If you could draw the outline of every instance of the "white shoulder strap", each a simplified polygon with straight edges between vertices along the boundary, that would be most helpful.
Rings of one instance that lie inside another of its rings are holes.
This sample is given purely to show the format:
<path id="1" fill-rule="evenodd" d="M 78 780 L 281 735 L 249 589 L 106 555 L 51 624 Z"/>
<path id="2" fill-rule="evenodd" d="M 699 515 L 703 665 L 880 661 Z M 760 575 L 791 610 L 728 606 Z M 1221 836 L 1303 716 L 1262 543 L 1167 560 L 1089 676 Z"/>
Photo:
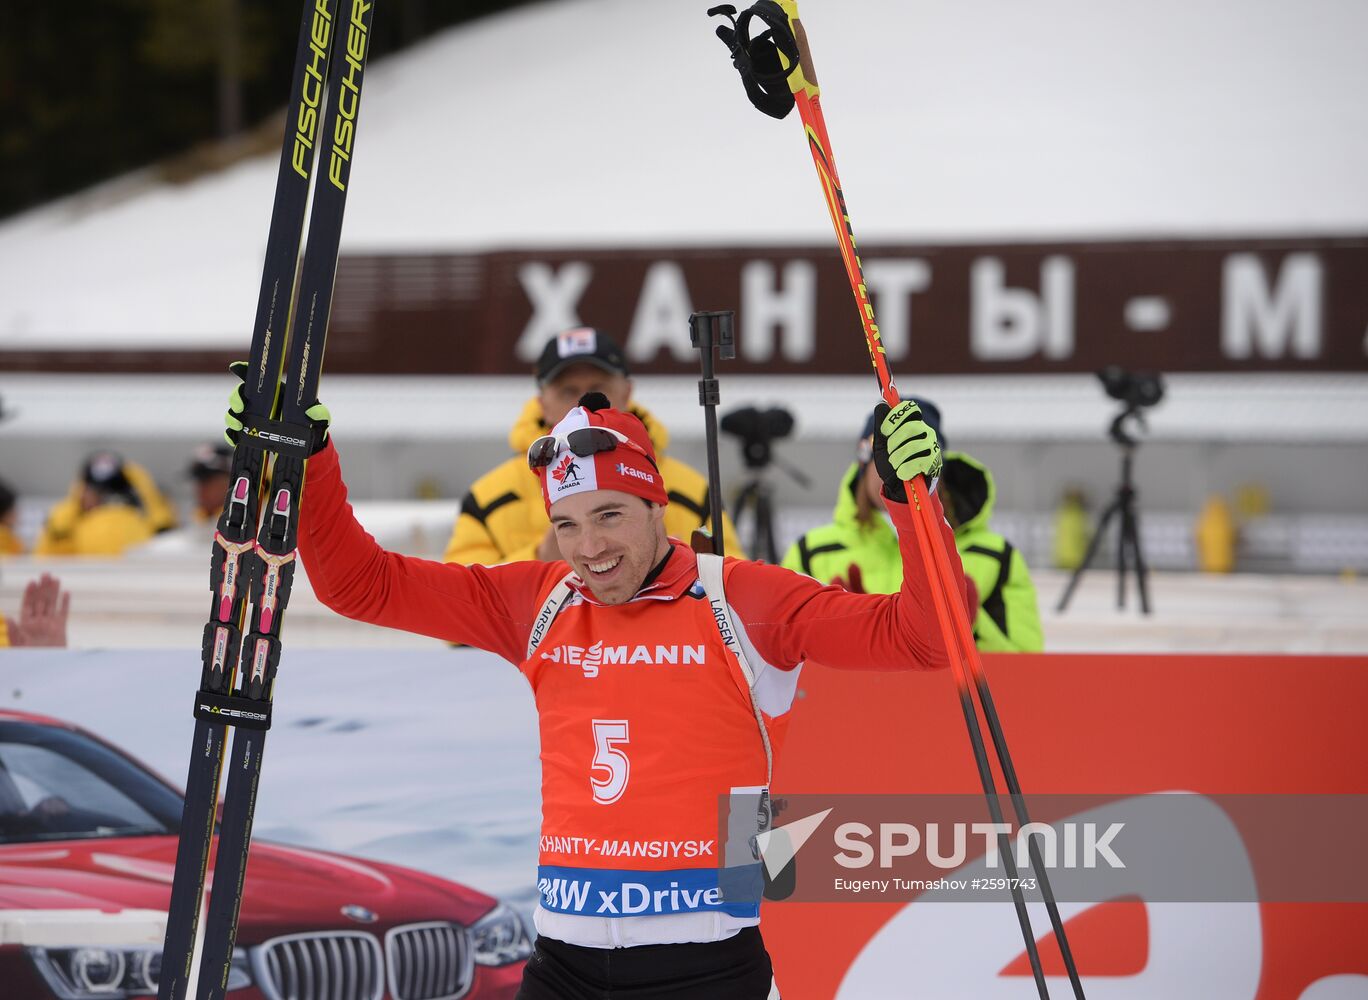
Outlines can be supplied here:
<path id="1" fill-rule="evenodd" d="M 725 598 L 723 566 L 723 557 L 709 553 L 699 553 L 697 557 L 699 579 L 709 600 L 724 642 L 737 658 L 749 686 L 753 691 L 756 681 L 755 674 L 745 655 L 733 619 L 731 609 Z"/>
<path id="2" fill-rule="evenodd" d="M 699 553 L 696 558 L 699 576 L 723 641 L 736 658 L 748 685 L 752 708 L 759 728 L 767 763 L 767 788 L 772 784 L 773 764 L 773 754 L 768 731 L 755 696 L 756 676 L 739 639 L 739 633 L 734 622 L 731 608 L 725 598 L 723 557 L 709 553 Z"/>
<path id="3" fill-rule="evenodd" d="M 566 574 L 552 590 L 536 615 L 530 632 L 526 658 L 530 659 L 545 637 L 555 619 L 573 593 L 570 583 L 574 572 Z"/>

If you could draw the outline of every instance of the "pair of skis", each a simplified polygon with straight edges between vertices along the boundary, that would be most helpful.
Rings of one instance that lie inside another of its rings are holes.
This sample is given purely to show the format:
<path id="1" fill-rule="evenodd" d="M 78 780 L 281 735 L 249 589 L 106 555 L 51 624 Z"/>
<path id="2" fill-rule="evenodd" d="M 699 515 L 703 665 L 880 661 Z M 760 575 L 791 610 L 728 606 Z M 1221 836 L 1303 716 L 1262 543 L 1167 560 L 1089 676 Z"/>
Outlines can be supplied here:
<path id="1" fill-rule="evenodd" d="M 195 993 L 198 1000 L 224 997 L 231 967 L 266 732 L 270 725 L 273 687 L 281 650 L 281 629 L 293 579 L 296 541 L 305 469 L 314 434 L 304 411 L 316 403 L 353 153 L 374 0 L 305 0 L 250 354 L 243 386 L 244 424 L 232 457 L 230 483 L 211 554 L 211 609 L 202 644 L 203 668 L 194 710 L 196 720 L 162 961 L 158 1000 L 182 1000 L 190 994 L 207 867 L 215 834 L 216 808 L 228 728 L 234 728 L 233 744 Z M 313 194 L 304 259 L 298 259 L 312 181 Z"/>
<path id="2" fill-rule="evenodd" d="M 796 105 L 806 134 L 857 308 L 881 394 L 891 409 L 901 402 L 889 370 L 863 273 L 820 102 L 820 94 L 804 29 L 798 15 L 797 0 L 761 0 L 739 15 L 730 4 L 709 9 L 709 16 L 721 14 L 732 20 L 732 28 L 718 27 L 717 34 L 729 46 L 751 102 L 770 117 L 783 118 Z M 1003 826 L 1003 816 L 973 697 L 976 692 L 991 734 L 1006 785 L 1019 823 L 1024 826 L 1031 821 L 975 644 L 970 623 L 923 479 L 918 476 L 908 485 L 914 524 L 939 624 L 954 670 L 958 693 L 979 775 L 993 823 Z M 1025 946 L 1039 996 L 1048 1000 L 1049 993 L 1007 834 L 999 834 L 999 844 Z M 1035 837 L 1027 837 L 1029 857 L 1038 877 L 1047 911 L 1076 1000 L 1084 1000 L 1083 988 Z M 767 29 L 752 39 L 750 21 L 759 17 Z"/>

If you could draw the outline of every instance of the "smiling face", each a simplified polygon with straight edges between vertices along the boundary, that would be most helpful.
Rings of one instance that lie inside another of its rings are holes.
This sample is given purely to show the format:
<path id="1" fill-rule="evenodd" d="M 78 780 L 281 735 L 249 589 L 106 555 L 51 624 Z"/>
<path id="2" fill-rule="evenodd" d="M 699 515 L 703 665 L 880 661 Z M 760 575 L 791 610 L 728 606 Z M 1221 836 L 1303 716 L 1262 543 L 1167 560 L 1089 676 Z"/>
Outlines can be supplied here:
<path id="1" fill-rule="evenodd" d="M 628 493 L 612 490 L 594 490 L 568 496 L 555 502 L 550 509 L 551 522 L 562 556 L 588 586 L 598 600 L 609 605 L 625 603 L 636 594 L 649 571 L 664 557 L 670 545 L 662 522 L 665 508 Z"/>

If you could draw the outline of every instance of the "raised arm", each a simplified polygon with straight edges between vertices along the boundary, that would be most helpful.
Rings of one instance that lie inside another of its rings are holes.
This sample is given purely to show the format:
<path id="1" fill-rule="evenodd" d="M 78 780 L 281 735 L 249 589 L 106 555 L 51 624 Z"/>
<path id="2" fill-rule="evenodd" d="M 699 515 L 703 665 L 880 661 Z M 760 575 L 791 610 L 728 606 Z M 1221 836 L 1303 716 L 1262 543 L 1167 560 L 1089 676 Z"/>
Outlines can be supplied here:
<path id="1" fill-rule="evenodd" d="M 942 468 L 941 451 L 934 429 L 925 423 L 917 403 L 908 399 L 891 411 L 885 403 L 876 408 L 872 459 L 882 480 L 884 501 L 897 531 L 903 569 L 901 591 L 892 595 L 868 595 L 849 592 L 839 586 L 825 586 L 787 569 L 750 563 L 738 563 L 732 571 L 727 595 L 758 651 L 771 664 L 786 669 L 809 658 L 832 667 L 860 669 L 912 669 L 948 666 L 949 660 L 932 593 L 932 554 L 922 550 L 904 484 L 919 475 L 934 483 Z M 929 494 L 939 537 L 930 537 L 926 543 L 944 545 L 954 574 L 949 595 L 974 613 L 975 603 L 968 592 L 953 537 L 937 496 Z"/>
<path id="2" fill-rule="evenodd" d="M 514 662 L 522 660 L 539 593 L 567 569 L 563 564 L 521 563 L 489 567 L 439 563 L 386 551 L 358 524 L 348 500 L 335 447 L 330 443 L 309 461 L 299 535 L 299 551 L 316 596 L 327 606 L 346 617 L 488 650 Z"/>
<path id="3" fill-rule="evenodd" d="M 908 505 L 892 501 L 887 506 L 898 533 L 904 571 L 901 591 L 890 595 L 857 594 L 835 585 L 824 586 L 809 577 L 783 567 L 751 562 L 736 562 L 728 581 L 728 599 L 760 655 L 771 664 L 786 669 L 808 659 L 833 668 L 888 670 L 941 668 L 950 665 L 935 613 L 928 579 Z M 933 494 L 936 517 L 955 572 L 954 593 L 967 602 L 964 578 L 951 531 Z"/>

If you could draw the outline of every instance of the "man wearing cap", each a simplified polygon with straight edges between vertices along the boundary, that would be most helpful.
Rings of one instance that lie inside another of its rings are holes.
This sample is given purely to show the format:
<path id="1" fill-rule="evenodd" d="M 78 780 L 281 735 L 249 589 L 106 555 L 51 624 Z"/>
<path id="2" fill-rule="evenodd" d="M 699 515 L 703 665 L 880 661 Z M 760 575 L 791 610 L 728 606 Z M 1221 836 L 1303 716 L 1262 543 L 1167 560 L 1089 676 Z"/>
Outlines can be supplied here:
<path id="1" fill-rule="evenodd" d="M 976 646 L 986 652 L 1039 652 L 1045 647 L 1035 591 L 1023 554 L 989 525 L 995 501 L 995 483 L 989 468 L 967 453 L 946 450 L 938 492 L 954 535 L 977 611 L 973 623 Z M 895 593 L 901 585 L 903 569 L 897 533 L 881 514 L 884 509 L 879 476 L 871 461 L 876 415 L 870 414 L 857 447 L 857 461 L 848 468 L 841 481 L 832 522 L 808 531 L 791 546 L 781 564 L 823 582 L 835 583 L 857 592 Z M 944 447 L 939 408 L 925 399 L 915 399 L 926 423 L 932 427 Z"/>
<path id="2" fill-rule="evenodd" d="M 907 565 L 902 587 L 893 595 L 854 594 L 773 565 L 696 553 L 665 530 L 671 502 L 649 432 L 636 415 L 612 408 L 604 394 L 590 393 L 530 445 L 524 460 L 536 481 L 561 559 L 484 565 L 443 564 L 384 551 L 354 519 L 321 405 L 312 409 L 319 448 L 309 461 L 298 547 L 311 585 L 321 602 L 347 617 L 485 649 L 516 665 L 533 689 L 541 733 L 542 801 L 536 947 L 524 973 L 521 1000 L 585 1000 L 606 996 L 684 1000 L 760 1000 L 770 995 L 772 971 L 759 930 L 759 864 L 752 852 L 753 836 L 769 826 L 769 778 L 804 660 L 813 659 L 835 669 L 934 669 L 947 663 L 907 501 L 906 480 L 939 474 L 940 448 L 913 403 L 902 404 L 880 422 L 873 448 Z M 720 808 L 726 806 L 728 837 L 719 843 Z M 230 433 L 243 426 L 230 409 Z"/>
<path id="3" fill-rule="evenodd" d="M 227 493 L 233 451 L 221 441 L 217 443 L 202 443 L 193 449 L 185 474 L 191 484 L 192 500 L 189 520 L 177 530 L 162 532 L 139 549 L 141 555 L 166 556 L 190 552 L 207 551 L 212 544 Z"/>
<path id="4" fill-rule="evenodd" d="M 35 555 L 115 556 L 147 541 L 159 528 L 174 525 L 174 513 L 146 471 L 111 451 L 98 451 L 88 457 L 68 496 L 51 509 L 34 550 Z"/>
<path id="5" fill-rule="evenodd" d="M 546 343 L 535 369 L 538 394 L 525 405 L 508 438 L 515 455 L 474 482 L 464 499 L 443 559 L 448 562 L 489 565 L 524 560 L 554 561 L 560 558 L 541 499 L 537 478 L 528 468 L 524 457 L 530 444 L 549 430 L 588 392 L 601 392 L 614 408 L 634 413 L 647 428 L 670 502 L 665 519 L 666 534 L 687 540 L 696 528 L 709 526 L 707 479 L 686 464 L 663 454 L 669 438 L 666 429 L 643 407 L 631 400 L 633 386 L 623 352 L 610 337 L 590 327 L 570 329 Z M 730 554 L 738 554 L 735 530 L 724 514 L 724 541 Z"/>

